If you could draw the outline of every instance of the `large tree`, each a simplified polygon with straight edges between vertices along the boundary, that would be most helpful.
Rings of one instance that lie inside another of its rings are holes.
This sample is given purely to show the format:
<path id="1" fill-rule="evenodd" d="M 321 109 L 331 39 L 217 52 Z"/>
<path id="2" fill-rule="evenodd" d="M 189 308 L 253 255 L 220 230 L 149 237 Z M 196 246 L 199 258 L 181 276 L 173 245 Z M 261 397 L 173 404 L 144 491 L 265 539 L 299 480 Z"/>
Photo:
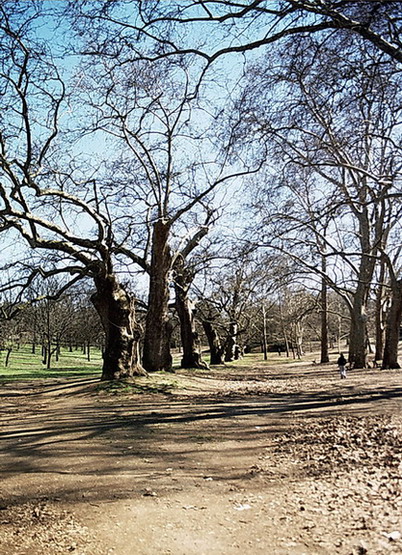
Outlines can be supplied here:
<path id="1" fill-rule="evenodd" d="M 127 378 L 143 371 L 137 357 L 139 336 L 131 295 L 119 280 L 115 267 L 119 249 L 118 216 L 111 216 L 109 200 L 96 181 L 86 174 L 85 168 L 76 169 L 74 162 L 74 146 L 62 143 L 60 121 L 69 113 L 65 83 L 40 33 L 46 21 L 42 3 L 3 2 L 0 8 L 0 32 L 1 36 L 0 59 L 0 103 L 1 107 L 0 130 L 0 195 L 1 201 L 0 218 L 2 230 L 24 240 L 30 249 L 25 258 L 22 247 L 15 247 L 6 263 L 10 267 L 13 257 L 17 259 L 14 269 L 19 267 L 21 272 L 16 281 L 13 277 L 5 287 L 21 290 L 35 278 L 63 274 L 71 277 L 63 286 L 63 290 L 85 277 L 92 278 L 96 291 L 91 298 L 101 318 L 106 338 L 102 378 L 107 379 Z"/>
<path id="2" fill-rule="evenodd" d="M 113 18 L 103 18 L 112 6 L 101 9 L 96 2 L 93 6 L 79 5 L 74 24 L 86 30 L 85 40 L 80 49 L 89 57 L 84 65 L 85 73 L 77 89 L 86 106 L 86 134 L 106 136 L 110 145 L 108 166 L 113 172 L 113 181 L 109 190 L 119 188 L 119 212 L 124 211 L 125 220 L 136 233 L 126 238 L 124 246 L 127 256 L 133 253 L 140 268 L 148 274 L 147 305 L 143 352 L 143 364 L 147 371 L 171 370 L 170 338 L 171 328 L 168 309 L 173 272 L 178 268 L 177 259 L 194 249 L 208 230 L 210 223 L 206 224 L 215 197 L 223 197 L 227 182 L 251 171 L 237 160 L 224 158 L 214 144 L 215 138 L 216 110 L 211 96 L 205 98 L 202 106 L 191 93 L 192 66 L 179 60 L 149 62 L 132 57 L 133 38 L 129 24 L 131 13 L 129 4 L 123 6 L 127 27 Z M 209 95 L 206 88 L 202 95 Z"/>

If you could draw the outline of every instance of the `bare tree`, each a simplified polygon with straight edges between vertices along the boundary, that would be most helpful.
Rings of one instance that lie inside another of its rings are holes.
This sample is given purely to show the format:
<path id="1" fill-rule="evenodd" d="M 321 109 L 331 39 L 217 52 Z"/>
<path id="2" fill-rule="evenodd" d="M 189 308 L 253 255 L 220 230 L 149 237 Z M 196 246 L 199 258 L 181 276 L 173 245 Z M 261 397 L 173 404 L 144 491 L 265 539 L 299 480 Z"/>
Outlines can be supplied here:
<path id="1" fill-rule="evenodd" d="M 103 40 L 105 51 L 110 48 L 102 33 L 102 25 L 114 24 L 116 38 L 123 35 L 134 56 L 145 57 L 152 60 L 176 56 L 198 57 L 206 68 L 229 53 L 246 53 L 270 45 L 290 36 L 320 35 L 325 40 L 333 32 L 353 34 L 399 62 L 402 62 L 400 2 L 396 1 L 372 0 L 286 0 L 282 1 L 260 0 L 197 0 L 183 4 L 181 0 L 166 2 L 142 0 L 135 2 L 116 1 L 105 3 L 100 2 L 84 3 L 70 2 L 69 11 L 79 9 L 86 19 L 88 29 L 98 22 L 98 33 Z M 144 54 L 144 46 L 148 47 Z"/>
<path id="2" fill-rule="evenodd" d="M 15 252 L 21 272 L 20 279 L 12 279 L 4 288 L 21 290 L 37 276 L 46 277 L 63 274 L 71 277 L 64 284 L 58 295 L 84 277 L 92 278 L 97 290 L 92 299 L 101 317 L 105 332 L 106 342 L 102 378 L 107 379 L 126 378 L 143 371 L 137 358 L 138 329 L 131 297 L 120 282 L 115 271 L 115 257 L 119 249 L 114 242 L 113 226 L 116 222 L 109 212 L 107 200 L 94 180 L 86 178 L 79 181 L 71 162 L 67 165 L 65 145 L 59 143 L 60 128 L 59 123 L 61 111 L 66 105 L 66 88 L 59 71 L 45 45 L 35 37 L 35 29 L 42 24 L 44 15 L 39 4 L 5 2 L 0 8 L 1 34 L 0 65 L 2 69 L 0 78 L 1 96 L 0 146 L 1 200 L 0 220 L 2 231 L 13 229 L 33 249 L 25 260 L 20 252 Z"/>
<path id="3" fill-rule="evenodd" d="M 272 262 L 266 259 L 264 264 L 258 263 L 248 254 L 225 262 L 224 267 L 209 280 L 209 291 L 205 293 L 200 304 L 200 316 L 209 345 L 211 356 L 211 364 L 220 364 L 224 361 L 230 362 L 239 358 L 242 354 L 248 337 L 253 335 L 256 331 L 250 331 L 256 312 L 272 290 Z"/>
<path id="4" fill-rule="evenodd" d="M 274 172 L 268 170 L 267 180 L 272 186 L 261 194 L 267 200 L 268 212 L 263 219 L 267 223 L 266 243 L 290 254 L 307 268 L 321 276 L 344 298 L 350 310 L 351 322 L 349 359 L 357 367 L 364 367 L 366 360 L 366 311 L 375 266 L 381 249 L 396 236 L 401 208 L 400 177 L 401 155 L 399 130 L 399 78 L 394 63 L 385 61 L 372 49 L 361 48 L 352 41 L 348 44 L 334 43 L 323 48 L 311 39 L 307 51 L 306 39 L 290 46 L 283 64 L 269 67 L 254 65 L 249 72 L 249 86 L 238 102 L 239 115 L 235 123 L 235 132 L 244 145 L 247 128 L 251 144 L 256 138 L 269 140 L 269 149 L 282 169 L 279 175 L 277 164 Z M 326 261 L 326 269 L 321 266 L 322 256 Z"/>
<path id="5" fill-rule="evenodd" d="M 74 311 L 72 304 L 67 296 L 57 296 L 60 286 L 55 280 L 49 280 L 39 285 L 40 290 L 37 295 L 38 300 L 34 306 L 36 330 L 35 331 L 39 336 L 41 341 L 43 362 L 47 369 L 51 368 L 53 356 L 58 362 L 61 347 L 64 336 L 70 332 Z"/>
<path id="6" fill-rule="evenodd" d="M 201 270 L 205 270 L 205 267 L 211 255 L 208 251 L 208 246 L 204 247 L 203 251 L 199 252 L 194 256 L 190 256 L 192 252 L 198 245 L 202 238 L 208 233 L 210 222 L 214 216 L 214 212 L 208 212 L 205 224 L 180 253 L 179 252 L 175 258 L 173 269 L 173 275 L 175 294 L 175 307 L 180 323 L 180 327 L 181 343 L 183 351 L 183 356 L 181 362 L 181 367 L 186 368 L 201 368 L 205 369 L 209 366 L 202 360 L 201 351 L 200 335 L 196 327 L 197 303 L 190 298 L 190 291 L 196 276 Z"/>
<path id="7" fill-rule="evenodd" d="M 85 134 L 101 133 L 108 137 L 112 146 L 109 165 L 114 176 L 109 190 L 120 189 L 118 210 L 122 219 L 134 233 L 126 237 L 120 250 L 149 275 L 143 354 L 143 364 L 146 371 L 172 370 L 170 347 L 171 324 L 168 309 L 173 272 L 184 252 L 190 252 L 207 232 L 212 223 L 208 218 L 215 195 L 223 195 L 227 183 L 253 171 L 239 161 L 223 157 L 214 144 L 213 116 L 190 95 L 191 68 L 179 61 L 149 63 L 143 60 L 132 60 L 130 45 L 125 41 L 110 47 L 105 46 L 102 37 L 113 38 L 116 26 L 111 20 L 103 21 L 101 12 L 96 8 L 91 20 L 96 23 L 89 37 L 89 43 L 82 46 L 91 56 L 81 83 L 80 93 L 90 111 Z M 101 18 L 102 29 L 96 24 Z M 76 19 L 77 25 L 84 20 L 80 18 Z"/>

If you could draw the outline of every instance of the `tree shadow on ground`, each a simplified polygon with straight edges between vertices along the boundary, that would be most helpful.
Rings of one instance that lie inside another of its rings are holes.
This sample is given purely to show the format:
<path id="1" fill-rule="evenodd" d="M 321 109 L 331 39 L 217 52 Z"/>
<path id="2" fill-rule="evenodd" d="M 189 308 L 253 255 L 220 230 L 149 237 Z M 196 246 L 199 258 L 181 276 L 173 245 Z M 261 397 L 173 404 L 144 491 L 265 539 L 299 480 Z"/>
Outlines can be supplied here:
<path id="1" fill-rule="evenodd" d="M 256 456 L 256 444 L 261 451 L 272 436 L 286 429 L 295 418 L 307 423 L 310 419 L 337 414 L 352 414 L 369 415 L 401 404 L 402 388 L 393 384 L 376 389 L 362 386 L 361 390 L 353 383 L 340 387 L 338 382 L 324 390 L 266 393 L 248 393 L 228 392 L 199 395 L 135 395 L 112 398 L 94 393 L 98 379 L 87 378 L 76 382 L 63 381 L 42 384 L 39 389 L 31 383 L 16 390 L 7 391 L 7 387 L 1 391 L 2 406 L 1 410 L 0 451 L 4 484 L 21 474 L 28 474 L 32 479 L 32 490 L 12 495 L 7 502 L 3 494 L 3 503 L 13 502 L 20 503 L 32 496 L 36 482 L 41 483 L 49 476 L 48 487 L 53 494 L 64 499 L 80 496 L 83 483 L 90 477 L 92 481 L 87 486 L 91 499 L 100 501 L 122 496 L 140 495 L 144 482 L 166 480 L 168 468 L 173 467 L 183 478 L 202 480 L 206 467 L 215 480 L 232 481 L 250 478 L 249 469 L 242 466 L 244 458 Z M 306 372 L 303 379 L 309 380 L 312 373 Z M 65 477 L 61 483 L 57 476 Z M 278 380 L 285 377 L 275 374 Z"/>

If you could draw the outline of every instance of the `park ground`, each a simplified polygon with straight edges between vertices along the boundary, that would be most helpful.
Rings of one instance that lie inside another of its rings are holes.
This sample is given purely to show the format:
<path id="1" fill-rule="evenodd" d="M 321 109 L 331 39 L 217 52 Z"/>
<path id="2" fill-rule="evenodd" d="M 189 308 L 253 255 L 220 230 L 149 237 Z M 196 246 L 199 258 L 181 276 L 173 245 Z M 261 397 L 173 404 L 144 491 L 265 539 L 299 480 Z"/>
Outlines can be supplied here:
<path id="1" fill-rule="evenodd" d="M 401 371 L 353 370 L 345 381 L 338 378 L 335 352 L 329 365 L 314 364 L 313 355 L 303 362 L 275 356 L 264 362 L 259 355 L 249 355 L 235 363 L 205 371 L 180 371 L 143 378 L 134 386 L 111 387 L 93 376 L 5 381 L 1 382 L 0 457 L 1 476 L 0 501 L 0 554 L 52 555 L 66 552 L 81 555 L 200 555 L 265 554 L 269 555 L 362 554 L 402 553 L 402 392 Z"/>

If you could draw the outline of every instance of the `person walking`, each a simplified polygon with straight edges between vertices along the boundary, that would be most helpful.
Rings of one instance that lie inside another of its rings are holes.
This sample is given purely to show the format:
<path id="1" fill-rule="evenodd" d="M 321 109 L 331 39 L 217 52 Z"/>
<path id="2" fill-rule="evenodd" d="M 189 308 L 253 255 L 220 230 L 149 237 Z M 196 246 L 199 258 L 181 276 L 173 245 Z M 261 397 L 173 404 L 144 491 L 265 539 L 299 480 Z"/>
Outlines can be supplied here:
<path id="1" fill-rule="evenodd" d="M 342 352 L 340 355 L 337 361 L 338 366 L 340 374 L 341 379 L 345 379 L 347 377 L 346 374 L 346 364 L 347 362 Z"/>

